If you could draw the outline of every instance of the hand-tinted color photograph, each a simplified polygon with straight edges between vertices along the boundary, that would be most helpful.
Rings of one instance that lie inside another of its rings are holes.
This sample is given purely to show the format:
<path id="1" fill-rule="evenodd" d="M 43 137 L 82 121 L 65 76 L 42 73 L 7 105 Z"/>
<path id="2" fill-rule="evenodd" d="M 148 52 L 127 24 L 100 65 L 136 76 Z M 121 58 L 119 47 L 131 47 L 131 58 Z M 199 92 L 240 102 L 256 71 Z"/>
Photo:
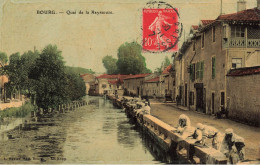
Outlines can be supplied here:
<path id="1" fill-rule="evenodd" d="M 5 164 L 260 164 L 260 46 L 260 0 L 0 0 L 0 163 Z"/>

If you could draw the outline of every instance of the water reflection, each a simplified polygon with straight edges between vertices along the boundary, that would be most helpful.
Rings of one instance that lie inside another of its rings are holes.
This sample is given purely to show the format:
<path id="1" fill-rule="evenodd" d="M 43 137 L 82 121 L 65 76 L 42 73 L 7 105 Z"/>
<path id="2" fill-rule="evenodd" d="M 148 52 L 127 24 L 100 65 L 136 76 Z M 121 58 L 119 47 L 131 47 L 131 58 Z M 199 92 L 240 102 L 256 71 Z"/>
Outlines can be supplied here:
<path id="1" fill-rule="evenodd" d="M 75 134 L 74 129 L 75 127 L 82 128 L 82 130 L 77 132 L 77 134 L 82 134 L 87 133 L 84 137 L 89 140 L 85 143 L 83 137 L 79 142 L 73 142 L 71 138 L 67 136 L 66 141 L 64 145 L 64 155 L 67 159 L 65 163 L 90 163 L 94 164 L 103 163 L 107 164 L 130 163 L 139 164 L 150 163 L 157 163 L 149 152 L 146 152 L 146 150 L 139 135 L 139 133 L 132 129 L 133 125 L 130 124 L 123 111 L 119 109 L 115 109 L 109 101 L 105 101 L 103 98 L 99 98 L 96 107 L 93 108 L 95 112 L 90 115 L 88 113 L 89 109 L 85 109 L 85 113 L 82 114 L 83 120 L 80 121 L 80 125 L 76 126 L 74 122 L 67 131 L 67 135 Z M 76 147 L 76 152 L 71 152 L 72 147 Z"/>
<path id="2" fill-rule="evenodd" d="M 139 137 L 135 130 L 132 129 L 133 126 L 128 123 L 130 122 L 126 121 L 122 121 L 117 123 L 117 137 L 118 143 L 122 145 L 127 148 L 134 148 L 136 144 L 136 141 Z"/>
<path id="3" fill-rule="evenodd" d="M 24 123 L 25 119 L 23 118 L 5 118 L 5 120 L 1 122 L 0 123 L 0 134 L 7 131 L 11 130 L 23 123 Z"/>
<path id="4" fill-rule="evenodd" d="M 1 140 L 0 141 L 1 148 L 0 163 L 69 163 L 96 164 L 100 163 L 111 164 L 125 163 L 136 164 L 147 164 L 161 163 L 158 158 L 155 159 L 150 149 L 146 147 L 147 143 L 142 132 L 135 127 L 129 120 L 121 109 L 115 109 L 109 101 L 98 97 L 89 97 L 89 105 L 71 112 L 57 115 L 51 118 L 42 118 L 39 122 L 33 123 L 26 129 L 21 130 L 17 128 L 0 135 Z M 6 161 L 6 159 L 11 158 L 18 158 L 21 160 L 10 161 Z M 7 135 L 11 135 L 12 139 L 5 138 Z"/>
<path id="5" fill-rule="evenodd" d="M 102 129 L 105 134 L 113 133 L 115 131 L 116 123 L 116 116 L 115 118 L 114 114 L 107 112 L 106 111 L 104 118 L 103 125 Z M 112 115 L 114 116 L 111 116 Z"/>
<path id="6" fill-rule="evenodd" d="M 8 137 L 6 133 L 4 132 L 0 134 L 0 141 L 4 141 L 8 140 Z"/>
<path id="7" fill-rule="evenodd" d="M 45 118 L 43 121 L 45 122 L 34 122 L 27 121 L 28 119 L 21 124 L 15 120 L 9 124 L 16 128 L 11 130 L 7 130 L 1 133 L 1 138 L 0 143 L 1 147 L 0 150 L 1 154 L 0 159 L 0 163 L 42 163 L 47 161 L 54 157 L 58 156 L 63 157 L 62 154 L 63 152 L 62 145 L 65 141 L 64 136 L 66 134 L 64 129 L 59 129 L 61 128 L 59 124 L 62 120 L 61 116 L 56 116 L 53 118 Z M 24 120 L 26 119 L 18 119 L 18 121 Z"/>

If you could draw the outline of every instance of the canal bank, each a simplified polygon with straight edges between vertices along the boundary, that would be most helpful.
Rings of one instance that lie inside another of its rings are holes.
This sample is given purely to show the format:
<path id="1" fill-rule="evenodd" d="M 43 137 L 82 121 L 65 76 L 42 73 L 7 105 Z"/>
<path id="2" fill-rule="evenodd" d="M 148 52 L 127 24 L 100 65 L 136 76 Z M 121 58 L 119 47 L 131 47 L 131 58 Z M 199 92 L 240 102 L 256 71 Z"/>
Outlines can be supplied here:
<path id="1" fill-rule="evenodd" d="M 255 160 L 260 159 L 260 145 L 259 147 L 260 139 L 260 128 L 258 127 L 251 126 L 241 123 L 236 122 L 228 119 L 217 119 L 216 117 L 199 113 L 193 111 L 183 110 L 178 108 L 177 109 L 175 104 L 169 103 L 163 103 L 156 100 L 151 100 L 151 114 L 159 119 L 172 126 L 176 126 L 178 123 L 178 117 L 182 114 L 188 115 L 191 121 L 192 125 L 196 125 L 198 123 L 202 123 L 217 128 L 220 132 L 225 132 L 225 129 L 229 128 L 233 129 L 235 133 L 241 136 L 245 139 L 245 145 L 246 159 L 249 162 L 260 163 L 259 161 L 255 162 Z"/>
<path id="2" fill-rule="evenodd" d="M 168 146 L 169 150 L 171 148 L 172 144 L 177 143 L 177 145 L 185 149 L 184 152 L 179 152 L 182 151 L 176 148 L 172 151 L 168 150 L 169 152 L 173 152 L 177 151 L 178 158 L 184 158 L 184 160 L 188 160 L 189 163 L 212 163 L 216 164 L 223 163 L 227 163 L 227 158 L 221 153 L 213 148 L 208 146 L 202 147 L 194 145 L 189 139 L 183 140 L 180 142 L 178 141 L 179 135 L 174 132 L 174 128 L 177 124 L 179 115 L 173 111 L 171 113 L 166 113 L 163 111 L 161 111 L 161 106 L 162 108 L 169 107 L 159 103 L 155 103 L 151 102 L 152 111 L 151 109 L 152 114 L 157 116 L 158 118 L 153 117 L 150 115 L 145 115 L 141 118 L 136 115 L 135 112 L 141 102 L 138 98 L 125 97 L 115 98 L 113 95 L 108 97 L 113 101 L 114 105 L 119 107 L 124 106 L 126 109 L 126 113 L 135 120 L 140 126 L 145 128 L 148 134 L 151 134 L 151 138 L 154 138 L 156 142 L 165 141 L 160 146 Z M 246 154 L 245 160 L 239 163 L 260 163 L 257 159 L 258 149 L 253 153 L 254 159 L 249 159 Z M 210 121 L 204 117 L 200 118 L 197 122 L 202 122 L 205 124 L 211 125 L 208 123 L 204 123 L 204 121 L 208 122 Z M 232 128 L 232 125 L 226 125 L 223 129 Z M 125 104 L 123 100 L 128 100 L 129 103 Z M 257 142 L 254 147 L 258 148 Z M 163 121 L 167 121 L 167 123 L 172 123 L 169 125 Z M 165 119 L 162 121 L 157 118 Z M 152 105 L 156 105 L 157 108 L 153 109 L 155 106 Z M 181 114 L 186 112 L 180 111 Z M 171 110 L 167 109 L 167 112 Z M 243 135 L 242 133 L 238 135 Z M 175 124 L 171 124 L 174 122 Z"/>
<path id="3" fill-rule="evenodd" d="M 24 164 L 31 163 L 35 164 L 39 163 L 54 164 L 58 163 L 73 164 L 85 163 L 96 164 L 103 163 L 108 164 L 119 163 L 142 164 L 147 164 L 162 163 L 155 156 L 147 146 L 147 144 L 151 143 L 142 131 L 137 128 L 126 116 L 124 110 L 115 108 L 110 102 L 100 97 L 91 97 L 91 101 L 89 105 L 80 107 L 72 111 L 67 111 L 64 113 L 58 113 L 51 117 L 42 118 L 36 122 L 39 124 L 27 130 L 22 130 L 17 128 L 6 132 L 6 135 L 12 135 L 0 141 L 1 148 L 0 163 L 20 163 Z"/>
<path id="4" fill-rule="evenodd" d="M 143 101 L 141 99 L 129 97 L 117 97 L 110 95 L 106 96 L 113 102 L 113 105 L 122 108 L 123 106 L 128 117 L 135 121 L 139 126 L 143 128 L 145 131 L 155 143 L 155 144 L 151 146 L 157 154 L 162 156 L 164 162 L 171 163 L 176 163 L 176 159 L 180 163 L 192 163 L 215 164 L 227 164 L 227 159 L 224 154 L 210 146 L 206 146 L 196 145 L 194 139 L 187 138 L 183 138 L 181 134 L 177 133 L 175 128 L 149 114 L 138 113 L 138 111 L 142 110 Z"/>

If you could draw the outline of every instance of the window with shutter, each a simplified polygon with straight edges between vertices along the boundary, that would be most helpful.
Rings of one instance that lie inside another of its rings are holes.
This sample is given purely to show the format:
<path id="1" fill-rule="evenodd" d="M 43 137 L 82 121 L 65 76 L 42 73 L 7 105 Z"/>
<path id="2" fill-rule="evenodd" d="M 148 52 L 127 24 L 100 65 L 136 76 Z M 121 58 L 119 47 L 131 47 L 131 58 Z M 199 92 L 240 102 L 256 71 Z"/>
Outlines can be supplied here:
<path id="1" fill-rule="evenodd" d="M 195 79 L 195 62 L 193 65 L 193 82 Z"/>
<path id="2" fill-rule="evenodd" d="M 245 27 L 237 26 L 231 26 L 231 37 L 233 38 L 237 37 L 240 38 L 244 38 L 245 36 Z"/>
<path id="3" fill-rule="evenodd" d="M 189 67 L 190 69 L 190 80 L 192 80 L 192 75 L 193 75 L 192 71 L 193 71 L 192 67 L 193 67 L 191 63 Z"/>
<path id="4" fill-rule="evenodd" d="M 193 81 L 195 80 L 195 72 L 196 72 L 195 68 L 195 64 L 191 64 L 190 67 L 190 80 Z"/>
<path id="5" fill-rule="evenodd" d="M 215 67 L 216 63 L 216 58 L 214 57 L 212 57 L 212 79 L 216 78 L 215 77 L 216 71 Z"/>
<path id="6" fill-rule="evenodd" d="M 212 41 L 215 42 L 215 26 L 213 26 L 212 29 Z"/>
<path id="7" fill-rule="evenodd" d="M 243 67 L 242 66 L 242 58 L 232 58 L 232 69 L 239 68 Z"/>
<path id="8" fill-rule="evenodd" d="M 195 77 L 195 64 L 190 64 L 190 80 L 193 81 L 194 81 Z"/>
<path id="9" fill-rule="evenodd" d="M 197 62 L 196 65 L 196 79 L 199 79 L 200 77 L 200 70 L 201 66 L 200 68 L 200 62 Z"/>
<path id="10" fill-rule="evenodd" d="M 200 71 L 200 80 L 204 79 L 203 78 L 204 66 L 204 62 L 203 60 L 200 64 L 200 68 L 201 66 Z"/>
<path id="11" fill-rule="evenodd" d="M 195 40 L 193 40 L 193 51 L 195 51 Z"/>
<path id="12" fill-rule="evenodd" d="M 226 28 L 228 27 L 224 26 L 223 27 L 223 38 L 227 38 L 227 32 Z"/>

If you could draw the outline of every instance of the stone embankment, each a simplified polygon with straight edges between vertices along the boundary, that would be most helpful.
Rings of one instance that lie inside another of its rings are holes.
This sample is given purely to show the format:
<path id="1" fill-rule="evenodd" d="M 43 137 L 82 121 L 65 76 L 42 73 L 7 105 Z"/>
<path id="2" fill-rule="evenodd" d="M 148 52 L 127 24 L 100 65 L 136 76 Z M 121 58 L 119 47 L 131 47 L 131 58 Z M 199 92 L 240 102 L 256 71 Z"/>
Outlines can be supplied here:
<path id="1" fill-rule="evenodd" d="M 212 147 L 208 146 L 203 146 L 195 144 L 193 139 L 182 139 L 180 134 L 176 132 L 176 128 L 173 127 L 155 117 L 151 115 L 145 114 L 143 115 L 139 114 L 137 115 L 135 110 L 141 107 L 137 107 L 142 103 L 134 102 L 134 98 L 128 97 L 121 98 L 117 98 L 113 96 L 105 96 L 113 102 L 114 106 L 125 109 L 127 116 L 137 123 L 151 139 L 155 143 L 149 144 L 149 146 L 157 156 L 161 157 L 162 161 L 169 163 L 176 162 L 176 158 L 180 163 L 192 163 L 215 164 L 227 164 L 228 161 L 225 155 L 221 152 Z"/>

